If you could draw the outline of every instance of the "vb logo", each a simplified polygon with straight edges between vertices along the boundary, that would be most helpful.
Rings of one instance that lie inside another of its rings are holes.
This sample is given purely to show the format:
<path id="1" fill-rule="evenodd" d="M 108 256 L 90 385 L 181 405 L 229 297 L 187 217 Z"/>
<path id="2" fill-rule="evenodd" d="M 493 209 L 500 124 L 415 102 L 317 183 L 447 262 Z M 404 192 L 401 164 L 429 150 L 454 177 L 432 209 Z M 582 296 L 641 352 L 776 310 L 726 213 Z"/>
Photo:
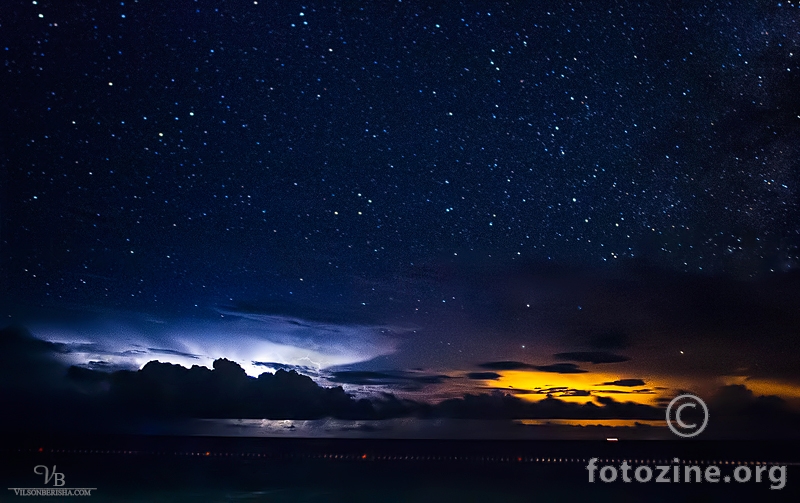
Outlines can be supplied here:
<path id="1" fill-rule="evenodd" d="M 34 473 L 44 477 L 44 487 L 12 487 L 7 489 L 14 492 L 18 496 L 91 496 L 93 491 L 97 488 L 69 488 L 65 487 L 65 473 L 57 471 L 56 465 L 53 465 L 51 470 L 47 465 L 38 465 L 34 467 Z"/>
<path id="2" fill-rule="evenodd" d="M 52 472 L 44 465 L 37 465 L 34 469 L 34 473 L 44 476 L 44 484 L 46 485 L 51 483 L 51 479 L 54 487 L 63 487 L 65 484 L 65 474 L 60 472 L 56 472 L 56 465 L 53 465 Z"/>

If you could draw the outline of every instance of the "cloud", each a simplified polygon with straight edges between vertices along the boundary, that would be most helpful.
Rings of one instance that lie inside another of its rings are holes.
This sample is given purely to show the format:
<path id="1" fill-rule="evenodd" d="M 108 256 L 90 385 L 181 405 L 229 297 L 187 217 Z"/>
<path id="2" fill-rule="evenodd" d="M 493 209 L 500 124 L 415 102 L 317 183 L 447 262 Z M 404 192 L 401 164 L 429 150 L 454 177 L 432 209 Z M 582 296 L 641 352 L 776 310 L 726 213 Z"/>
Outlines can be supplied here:
<path id="1" fill-rule="evenodd" d="M 494 380 L 500 378 L 502 375 L 495 372 L 471 372 L 466 374 L 467 378 L 474 380 Z"/>
<path id="2" fill-rule="evenodd" d="M 464 419 L 592 419 L 662 420 L 665 407 L 617 400 L 606 396 L 598 396 L 587 390 L 557 387 L 535 391 L 548 397 L 536 402 L 521 398 L 506 390 L 483 394 L 468 394 L 433 404 L 403 399 L 389 393 L 382 393 L 369 399 L 355 399 L 338 387 L 322 387 L 297 372 L 280 370 L 251 378 L 237 363 L 222 359 L 215 361 L 213 369 L 196 366 L 189 369 L 176 365 L 152 362 L 139 371 L 119 371 L 112 374 L 77 368 L 70 369 L 70 379 L 107 390 L 98 394 L 94 409 L 115 411 L 125 417 L 174 418 L 227 418 L 316 419 L 326 417 L 355 420 L 374 420 L 405 417 Z M 800 415 L 779 398 L 772 396 L 757 396 L 743 385 L 723 386 L 708 402 L 716 425 L 709 430 L 715 437 L 773 437 L 779 434 L 800 437 Z M 363 373 L 360 378 L 367 382 L 386 379 L 385 373 Z M 558 398 L 593 397 L 593 402 L 579 403 Z M 349 381 L 356 375 L 348 375 Z"/>
<path id="3" fill-rule="evenodd" d="M 629 419 L 651 420 L 663 418 L 663 411 L 659 408 L 641 404 L 617 402 L 609 398 L 597 398 L 601 405 L 590 402 L 583 404 L 563 401 L 556 398 L 550 397 L 534 402 L 516 397 L 499 391 L 478 395 L 468 394 L 461 398 L 456 398 L 443 401 L 430 409 L 430 416 L 464 419 Z"/>
<path id="4" fill-rule="evenodd" d="M 626 390 L 600 389 L 593 390 L 594 393 L 611 394 L 657 394 L 653 389 L 646 388 L 642 388 L 644 389 Z"/>
<path id="5" fill-rule="evenodd" d="M 30 393 L 34 390 L 53 389 L 57 386 L 59 379 L 66 370 L 66 366 L 60 365 L 54 356 L 63 353 L 63 346 L 34 338 L 28 330 L 22 327 L 15 326 L 0 329 L 0 391 L 0 395 L 7 396 Z M 10 406 L 7 410 L 13 410 Z"/>
<path id="6" fill-rule="evenodd" d="M 69 379 L 81 383 L 104 383 L 107 391 L 94 395 L 95 408 L 117 417 L 172 418 L 255 418 L 278 419 L 316 419 L 325 417 L 354 418 L 360 417 L 375 418 L 380 415 L 373 403 L 365 400 L 355 400 L 343 391 L 341 387 L 327 388 L 319 386 L 310 378 L 293 371 L 278 370 L 274 373 L 263 373 L 257 378 L 248 376 L 238 363 L 218 358 L 211 369 L 195 365 L 191 368 L 153 361 L 136 371 L 117 371 L 110 374 L 76 367 L 70 368 Z"/>
<path id="7" fill-rule="evenodd" d="M 380 385 L 394 387 L 408 391 L 416 391 L 422 389 L 427 385 L 440 384 L 452 378 L 445 375 L 434 375 L 412 372 L 398 370 L 382 371 L 346 371 L 334 371 L 325 378 L 329 381 L 335 383 L 362 385 Z"/>
<path id="8" fill-rule="evenodd" d="M 90 361 L 104 361 L 116 368 L 140 368 L 149 361 L 156 359 L 182 365 L 202 364 L 209 367 L 217 358 L 228 358 L 239 362 L 250 375 L 257 376 L 263 369 L 252 362 L 274 362 L 289 365 L 319 369 L 362 362 L 393 353 L 396 349 L 397 337 L 402 331 L 400 327 L 354 324 L 340 324 L 279 315 L 250 312 L 220 311 L 212 318 L 166 319 L 154 324 L 151 317 L 132 313 L 102 313 L 89 320 L 68 323 L 55 321 L 34 323 L 32 332 L 38 337 L 54 344 L 53 349 L 62 355 L 61 361 L 68 365 L 84 365 Z"/>
<path id="9" fill-rule="evenodd" d="M 315 376 L 319 376 L 319 369 L 303 365 L 295 365 L 277 362 L 268 362 L 252 361 L 252 365 L 259 367 L 264 367 L 264 371 L 274 371 L 280 369 L 288 371 L 293 370 L 304 375 Z"/>
<path id="10" fill-rule="evenodd" d="M 4 406 L 14 414 L 2 416 L 3 426 L 14 431 L 41 430 L 42 425 L 67 431 L 71 428 L 93 431 L 111 431 L 119 425 L 142 419 L 157 420 L 200 418 L 304 419 L 380 420 L 393 418 L 503 420 L 528 419 L 611 419 L 660 420 L 664 419 L 664 402 L 657 405 L 620 401 L 577 388 L 553 387 L 535 391 L 548 397 L 537 401 L 516 397 L 513 390 L 496 390 L 490 393 L 469 394 L 435 403 L 407 400 L 388 393 L 378 393 L 369 398 L 356 399 L 339 387 L 324 387 L 294 370 L 261 373 L 258 377 L 249 376 L 241 365 L 226 359 L 217 359 L 211 368 L 195 365 L 190 368 L 151 360 L 142 369 L 107 372 L 78 367 L 65 368 L 52 358 L 61 356 L 58 345 L 36 339 L 22 329 L 0 329 L 0 386 L 6 392 Z M 759 396 L 743 385 L 723 386 L 707 401 L 713 419 L 709 424 L 709 438 L 800 438 L 800 414 L 777 396 Z M 398 380 L 424 384 L 441 380 L 444 376 L 395 371 L 374 372 L 344 371 L 339 377 L 349 382 L 385 382 Z M 592 401 L 582 403 L 558 398 L 591 397 Z M 633 384 L 634 379 L 609 382 Z M 635 393 L 649 390 L 630 390 Z"/>
<path id="11" fill-rule="evenodd" d="M 99 360 L 93 360 L 85 363 L 85 368 L 96 370 L 110 371 L 115 370 L 123 370 L 121 369 L 115 369 L 111 363 L 105 361 Z"/>
<path id="12" fill-rule="evenodd" d="M 329 417 L 341 419 L 375 419 L 401 417 L 481 419 L 569 418 L 574 419 L 652 419 L 663 416 L 663 408 L 640 404 L 622 403 L 606 398 L 596 398 L 598 403 L 577 404 L 550 397 L 537 402 L 521 399 L 502 391 L 477 395 L 471 394 L 433 404 L 405 400 L 385 392 L 370 399 L 354 399 L 339 387 L 326 388 L 318 385 L 309 378 L 294 371 L 279 370 L 274 373 L 263 373 L 258 378 L 250 377 L 234 362 L 221 359 L 214 362 L 214 369 L 197 366 L 190 368 L 152 361 L 137 371 L 120 371 L 108 374 L 87 369 L 71 368 L 69 378 L 84 383 L 107 383 L 107 392 L 98 395 L 98 406 L 126 416 L 140 416 L 152 418 L 231 418 L 314 419 Z M 390 374 L 378 372 L 347 372 L 347 382 L 370 383 L 384 383 L 397 377 Z M 555 388 L 541 391 L 565 397 L 591 396 L 586 390 Z M 424 380 L 432 380 L 441 376 L 419 376 Z"/>
<path id="13" fill-rule="evenodd" d="M 631 359 L 625 356 L 603 351 L 579 351 L 575 352 L 567 352 L 557 353 L 553 356 L 557 359 L 591 363 L 595 364 L 614 363 L 629 361 Z"/>
<path id="14" fill-rule="evenodd" d="M 563 392 L 562 396 L 585 397 L 592 396 L 592 392 L 588 390 L 568 390 Z"/>
<path id="15" fill-rule="evenodd" d="M 800 413 L 795 409 L 791 408 L 786 401 L 776 396 L 759 396 L 743 385 L 730 385 L 721 387 L 708 401 L 710 419 L 708 429 L 710 434 L 722 437 L 735 438 L 740 436 L 744 433 L 751 438 L 778 438 L 782 435 L 794 438 L 800 438 Z"/>
<path id="16" fill-rule="evenodd" d="M 202 356 L 172 349 L 148 348 L 147 349 L 148 352 L 154 354 L 171 355 L 182 356 L 188 358 L 194 359 L 198 359 Z"/>
<path id="17" fill-rule="evenodd" d="M 632 387 L 644 386 L 646 381 L 639 379 L 621 379 L 616 381 L 606 382 L 602 383 L 601 385 L 617 386 Z"/>
<path id="18" fill-rule="evenodd" d="M 593 395 L 593 392 L 589 390 L 577 389 L 566 387 L 550 387 L 546 388 L 539 388 L 531 390 L 513 390 L 502 388 L 495 388 L 504 391 L 514 391 L 513 394 L 530 395 L 544 395 L 556 398 L 565 397 L 589 397 Z"/>
<path id="19" fill-rule="evenodd" d="M 538 366 L 531 367 L 544 372 L 546 372 L 565 374 L 586 373 L 587 371 L 579 368 L 578 365 L 570 363 L 559 363 L 555 364 L 546 365 Z"/>
<path id="20" fill-rule="evenodd" d="M 139 371 L 118 371 L 110 374 L 77 367 L 70 368 L 69 378 L 76 383 L 105 390 L 96 394 L 96 409 L 110 411 L 124 417 L 171 418 L 227 418 L 316 419 L 327 417 L 342 419 L 376 419 L 401 417 L 483 419 L 583 419 L 652 419 L 663 415 L 663 408 L 638 404 L 617 402 L 611 399 L 596 398 L 601 405 L 564 402 L 550 396 L 538 402 L 520 399 L 504 391 L 478 395 L 468 395 L 434 404 L 406 400 L 389 393 L 382 393 L 370 399 L 355 399 L 338 387 L 325 388 L 295 371 L 277 370 L 274 374 L 266 372 L 255 378 L 247 375 L 240 365 L 228 360 L 215 360 L 213 370 L 195 365 L 191 368 L 166 363 L 150 362 Z M 351 383 L 385 384 L 399 379 L 396 373 L 349 371 L 340 374 L 341 380 Z M 590 396 L 585 390 L 560 388 L 547 390 L 565 397 Z M 440 380 L 442 376 L 429 375 L 413 376 L 402 374 L 402 378 L 425 383 Z"/>

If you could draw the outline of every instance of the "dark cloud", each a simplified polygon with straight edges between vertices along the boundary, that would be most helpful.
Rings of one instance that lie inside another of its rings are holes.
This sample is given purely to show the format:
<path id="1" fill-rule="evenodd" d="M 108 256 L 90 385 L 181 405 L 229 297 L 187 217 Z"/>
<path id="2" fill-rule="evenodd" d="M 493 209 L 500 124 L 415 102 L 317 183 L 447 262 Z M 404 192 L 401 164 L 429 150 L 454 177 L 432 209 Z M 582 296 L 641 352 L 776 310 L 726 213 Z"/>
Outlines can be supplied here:
<path id="1" fill-rule="evenodd" d="M 625 362 L 630 360 L 630 358 L 625 356 L 603 351 L 579 351 L 577 352 L 566 352 L 558 353 L 553 356 L 557 359 L 597 364 Z"/>
<path id="2" fill-rule="evenodd" d="M 59 353 L 63 352 L 63 345 L 40 340 L 33 337 L 30 331 L 22 327 L 13 326 L 0 329 L 0 361 L 6 366 L 10 365 L 20 357 L 25 358 L 49 357 L 53 353 Z"/>
<path id="3" fill-rule="evenodd" d="M 592 396 L 594 393 L 590 390 L 577 389 L 566 387 L 549 387 L 547 388 L 539 388 L 532 390 L 524 390 L 524 393 L 514 393 L 517 394 L 524 394 L 545 395 L 556 398 L 565 397 L 585 397 Z"/>
<path id="4" fill-rule="evenodd" d="M 554 364 L 539 366 L 532 366 L 537 370 L 554 373 L 565 374 L 586 373 L 587 371 L 580 368 L 578 365 L 570 363 L 558 363 Z"/>
<path id="5" fill-rule="evenodd" d="M 575 389 L 577 390 L 570 390 L 566 391 L 561 395 L 564 396 L 581 397 L 585 397 L 592 396 L 592 392 L 588 390 L 579 390 Z"/>
<path id="6" fill-rule="evenodd" d="M 555 397 L 574 396 L 600 396 L 604 394 L 618 394 L 622 395 L 643 394 L 654 394 L 655 392 L 649 389 L 633 390 L 618 390 L 596 389 L 591 390 L 571 388 L 564 386 L 554 386 L 552 387 L 529 389 L 523 389 L 492 387 L 488 389 L 503 391 L 517 395 L 521 394 L 544 395 Z M 668 401 L 661 405 L 666 405 Z"/>
<path id="7" fill-rule="evenodd" d="M 93 370 L 104 370 L 106 371 L 113 368 L 113 364 L 106 361 L 101 361 L 94 360 L 87 362 L 86 367 Z"/>
<path id="8" fill-rule="evenodd" d="M 534 402 L 497 391 L 490 394 L 475 395 L 469 394 L 463 397 L 446 400 L 430 409 L 431 416 L 465 419 L 629 419 L 651 420 L 663 418 L 663 411 L 655 407 L 632 403 L 623 403 L 605 398 L 597 398 L 601 405 L 591 402 L 584 404 L 564 401 L 550 397 Z"/>
<path id="9" fill-rule="evenodd" d="M 50 343 L 56 352 L 64 354 L 78 353 L 99 352 L 105 352 L 99 349 L 99 345 L 95 343 L 72 343 L 54 342 Z"/>
<path id="10" fill-rule="evenodd" d="M 13 416 L 3 415 L 4 427 L 21 431 L 32 428 L 39 430 L 55 421 L 60 429 L 111 430 L 122 421 L 204 418 L 301 419 L 337 418 L 347 420 L 377 420 L 404 417 L 466 419 L 612 419 L 661 420 L 664 416 L 664 401 L 655 406 L 619 401 L 584 390 L 565 387 L 554 387 L 536 390 L 498 390 L 484 394 L 470 394 L 433 404 L 399 398 L 391 393 L 379 393 L 370 398 L 355 399 L 339 387 L 324 387 L 293 370 L 281 370 L 251 378 L 237 363 L 224 359 L 215 360 L 212 369 L 195 365 L 191 368 L 153 361 L 136 371 L 124 370 L 109 373 L 89 368 L 53 366 L 49 358 L 58 354 L 58 348 L 50 343 L 36 340 L 22 329 L 0 330 L 1 387 L 13 382 L 15 393 L 7 395 L 5 405 L 16 412 Z M 708 402 L 712 419 L 708 434 L 714 438 L 800 438 L 800 415 L 776 396 L 757 396 L 743 385 L 722 387 Z M 338 377 L 349 382 L 378 383 L 401 380 L 425 383 L 441 382 L 446 376 L 420 375 L 415 373 L 342 371 Z M 536 401 L 517 397 L 514 392 L 547 394 L 546 398 Z M 564 401 L 559 397 L 590 397 L 594 400 L 583 404 Z M 43 413 L 54 408 L 60 411 L 58 418 Z M 632 390 L 624 393 L 651 392 L 647 390 Z"/>
<path id="11" fill-rule="evenodd" d="M 95 365 L 97 366 L 83 367 L 73 366 L 68 369 L 66 375 L 67 379 L 75 383 L 79 383 L 83 384 L 90 383 L 96 384 L 101 383 L 110 383 L 110 372 L 105 372 L 107 365 Z M 91 362 L 100 364 L 106 362 Z"/>
<path id="12" fill-rule="evenodd" d="M 620 386 L 630 387 L 634 387 L 641 386 L 645 385 L 645 381 L 640 379 L 621 379 L 615 381 L 601 383 L 603 385 Z"/>
<path id="13" fill-rule="evenodd" d="M 466 373 L 467 378 L 475 380 L 494 380 L 500 378 L 501 376 L 500 374 L 493 372 L 472 372 L 467 374 Z"/>
<path id="14" fill-rule="evenodd" d="M 708 428 L 710 435 L 732 438 L 737 438 L 743 435 L 752 438 L 778 438 L 782 435 L 794 438 L 800 438 L 800 414 L 784 400 L 776 396 L 757 396 L 744 385 L 728 385 L 720 388 L 715 395 L 709 399 L 708 404 L 710 420 Z"/>
<path id="15" fill-rule="evenodd" d="M 166 355 L 182 356 L 192 359 L 199 359 L 200 355 L 185 352 L 173 349 L 149 347 L 145 348 L 133 343 L 134 348 L 120 351 L 111 349 L 102 344 L 81 342 L 77 343 L 72 343 L 56 342 L 51 344 L 54 351 L 64 354 L 69 354 L 82 353 L 103 356 L 121 356 L 125 357 L 146 355 L 150 354 L 155 355 L 161 354 Z"/>
<path id="16" fill-rule="evenodd" d="M 346 370 L 333 372 L 325 378 L 331 382 L 344 384 L 393 386 L 405 390 L 415 391 L 421 389 L 427 385 L 440 384 L 451 378 L 445 375 L 434 375 L 395 370 L 385 371 L 351 371 Z"/>
<path id="17" fill-rule="evenodd" d="M 614 394 L 655 394 L 655 391 L 645 388 L 646 389 L 625 390 L 603 389 L 599 389 L 593 391 L 597 393 Z"/>
<path id="18" fill-rule="evenodd" d="M 182 356 L 193 359 L 199 359 L 200 355 L 170 349 L 148 348 L 147 349 L 150 353 L 159 354 L 165 354 L 178 356 Z"/>
<path id="19" fill-rule="evenodd" d="M 96 354 L 103 354 L 125 356 L 139 356 L 147 354 L 146 350 L 140 349 L 133 349 L 125 350 L 120 352 L 108 351 L 100 351 L 96 349 L 92 351 Z"/>
<path id="20" fill-rule="evenodd" d="M 293 370 L 299 373 L 302 373 L 306 375 L 311 375 L 315 376 L 319 374 L 318 369 L 306 366 L 289 364 L 274 362 L 268 362 L 252 361 L 253 365 L 277 370 L 278 369 L 287 370 L 285 371 Z"/>
<path id="21" fill-rule="evenodd" d="M 534 390 L 519 388 L 510 387 L 485 387 L 484 389 L 493 391 L 497 391 L 508 394 L 513 395 L 522 395 L 539 394 L 541 390 Z"/>
<path id="22" fill-rule="evenodd" d="M 64 354 L 64 345 L 39 340 L 33 337 L 29 331 L 22 327 L 7 327 L 0 330 L 0 390 L 5 397 L 13 395 L 29 393 L 34 390 L 54 388 L 58 384 L 58 380 L 67 369 L 52 357 L 56 354 Z"/>
<path id="23" fill-rule="evenodd" d="M 340 388 L 324 388 L 317 385 L 313 380 L 294 371 L 277 370 L 274 374 L 264 373 L 257 378 L 249 377 L 237 363 L 218 358 L 211 369 L 195 365 L 190 368 L 152 361 L 137 371 L 120 371 L 105 375 L 110 388 L 102 401 L 121 414 L 150 417 L 262 418 L 277 419 L 312 419 L 331 416 L 343 418 L 373 416 L 375 412 L 370 402 L 354 400 Z M 87 369 L 81 377 L 87 379 Z"/>

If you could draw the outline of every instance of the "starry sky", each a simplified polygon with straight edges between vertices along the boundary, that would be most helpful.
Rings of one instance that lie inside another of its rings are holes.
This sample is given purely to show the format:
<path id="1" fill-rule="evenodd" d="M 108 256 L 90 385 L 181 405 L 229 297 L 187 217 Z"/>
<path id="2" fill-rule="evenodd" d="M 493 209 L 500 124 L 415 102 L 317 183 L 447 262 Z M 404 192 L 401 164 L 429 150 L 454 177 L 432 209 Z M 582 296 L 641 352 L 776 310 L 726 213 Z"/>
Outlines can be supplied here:
<path id="1" fill-rule="evenodd" d="M 6 324 L 24 324 L 39 338 L 69 346 L 70 363 L 98 368 L 137 368 L 150 360 L 203 365 L 223 356 L 241 364 L 250 375 L 287 367 L 365 395 L 377 389 L 438 399 L 486 389 L 534 388 L 539 396 L 592 399 L 597 388 L 641 391 L 648 404 L 680 388 L 709 392 L 717 385 L 745 384 L 754 392 L 800 400 L 798 365 L 800 224 L 800 8 L 796 1 L 668 2 L 360 2 L 58 1 L 17 1 L 1 15 L 4 107 L 0 213 L 1 313 Z"/>

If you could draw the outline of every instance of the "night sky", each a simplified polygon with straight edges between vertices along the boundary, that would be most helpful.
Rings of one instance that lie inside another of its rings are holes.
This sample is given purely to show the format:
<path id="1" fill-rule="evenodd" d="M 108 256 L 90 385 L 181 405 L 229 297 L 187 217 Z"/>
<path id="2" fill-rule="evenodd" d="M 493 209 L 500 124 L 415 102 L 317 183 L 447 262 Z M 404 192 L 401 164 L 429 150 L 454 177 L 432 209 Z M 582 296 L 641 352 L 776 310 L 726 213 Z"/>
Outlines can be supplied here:
<path id="1" fill-rule="evenodd" d="M 712 397 L 720 385 L 800 403 L 800 7 L 796 1 L 672 2 L 314 2 L 126 2 L 16 2 L 2 11 L 3 107 L 0 183 L 0 310 L 6 326 L 26 326 L 36 338 L 58 344 L 58 359 L 94 370 L 138 369 L 149 360 L 210 366 L 215 358 L 233 359 L 251 375 L 286 367 L 364 397 L 382 390 L 431 402 L 502 389 L 535 401 L 546 396 L 582 403 L 609 397 L 655 406 L 682 388 Z"/>

